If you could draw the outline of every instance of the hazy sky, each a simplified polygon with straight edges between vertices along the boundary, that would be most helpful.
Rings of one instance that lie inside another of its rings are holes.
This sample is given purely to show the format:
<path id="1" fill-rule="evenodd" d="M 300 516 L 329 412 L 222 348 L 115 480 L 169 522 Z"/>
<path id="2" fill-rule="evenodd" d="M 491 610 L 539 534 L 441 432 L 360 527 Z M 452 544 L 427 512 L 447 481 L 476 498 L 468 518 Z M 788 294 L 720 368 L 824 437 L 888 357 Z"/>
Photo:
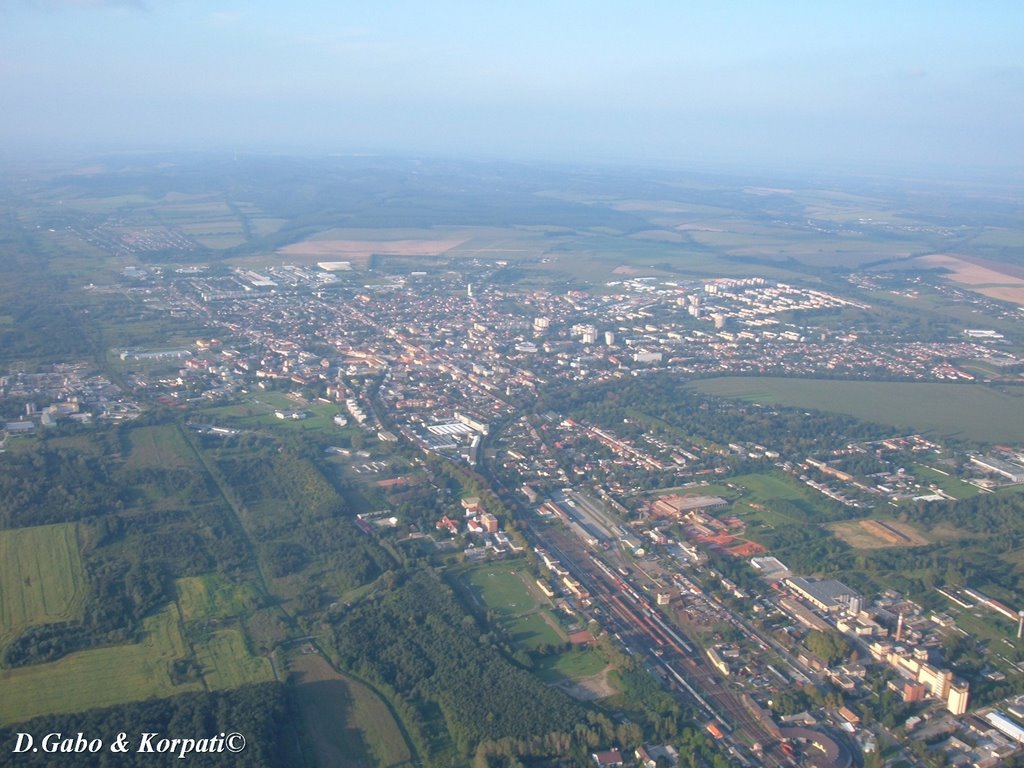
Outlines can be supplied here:
<path id="1" fill-rule="evenodd" d="M 948 166 L 1024 169 L 1024 8 L 1022 0 L 849 2 L 777 0 L 563 1 L 502 0 L 393 2 L 201 2 L 190 0 L 0 0 L 0 140 L 8 151 L 23 145 L 275 149 L 351 152 L 363 150 L 546 158 L 748 163 L 771 167 Z"/>

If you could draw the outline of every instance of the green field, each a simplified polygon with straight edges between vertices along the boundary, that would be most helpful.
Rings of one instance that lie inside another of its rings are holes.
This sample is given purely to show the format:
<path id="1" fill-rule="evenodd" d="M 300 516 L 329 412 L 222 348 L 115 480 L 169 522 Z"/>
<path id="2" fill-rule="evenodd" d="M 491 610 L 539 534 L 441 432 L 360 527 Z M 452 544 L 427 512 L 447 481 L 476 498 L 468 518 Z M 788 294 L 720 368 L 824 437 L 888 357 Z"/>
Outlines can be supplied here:
<path id="1" fill-rule="evenodd" d="M 175 581 L 178 597 L 178 603 L 184 620 L 189 621 L 208 618 L 225 618 L 239 616 L 259 603 L 259 595 L 255 589 L 248 585 L 238 585 L 230 583 L 217 574 L 212 573 L 199 576 L 182 578 Z"/>
<path id="2" fill-rule="evenodd" d="M 498 623 L 514 644 L 527 650 L 532 650 L 546 644 L 555 645 L 564 642 L 566 638 L 546 607 L 546 603 L 526 580 L 533 578 L 518 563 L 488 563 L 466 570 L 461 575 L 461 580 L 476 607 L 493 613 L 497 618 Z"/>
<path id="3" fill-rule="evenodd" d="M 527 587 L 521 576 L 522 568 L 500 562 L 500 564 L 487 564 L 467 571 L 465 581 L 470 585 L 472 593 L 490 610 L 500 617 L 514 617 L 534 611 L 540 606 L 539 601 Z"/>
<path id="4" fill-rule="evenodd" d="M 355 680 L 336 674 L 319 654 L 305 654 L 294 658 L 290 664 L 296 702 L 305 728 L 304 746 L 313 750 L 316 765 L 345 767 L 375 765 L 384 768 L 395 768 L 411 763 L 413 756 L 403 733 L 386 704 L 369 688 Z"/>
<path id="5" fill-rule="evenodd" d="M 33 625 L 80 619 L 85 590 L 85 576 L 80 556 L 77 525 L 68 523 L 0 531 L 0 650 L 26 628 Z"/>
<path id="6" fill-rule="evenodd" d="M 607 667 L 609 661 L 602 651 L 597 648 L 583 650 L 572 650 L 544 657 L 538 660 L 536 666 L 538 676 L 547 682 L 559 682 L 566 679 L 577 681 L 598 674 Z"/>
<path id="7" fill-rule="evenodd" d="M 129 434 L 131 448 L 127 463 L 134 468 L 182 469 L 191 468 L 194 464 L 193 452 L 184 440 L 176 426 L 166 426 L 140 427 L 131 430 Z"/>
<path id="8" fill-rule="evenodd" d="M 893 426 L 898 431 L 910 430 L 984 442 L 1024 442 L 1024 392 L 1010 394 L 982 385 L 792 379 L 773 377 L 724 377 L 697 381 L 691 386 L 704 393 L 766 404 L 774 404 L 842 413 L 864 420 Z"/>
<path id="9" fill-rule="evenodd" d="M 806 522 L 813 512 L 816 499 L 794 480 L 779 472 L 742 475 L 732 478 L 732 483 L 743 487 L 748 492 L 733 506 L 733 511 L 746 520 L 753 518 L 770 527 L 789 524 Z M 781 512 L 771 503 L 776 500 L 787 501 L 801 510 L 806 510 L 808 514 L 802 517 Z"/>
<path id="10" fill-rule="evenodd" d="M 273 669 L 268 659 L 251 655 L 241 631 L 233 629 L 222 629 L 195 643 L 196 659 L 202 668 L 205 681 L 211 690 L 236 688 L 246 684 L 268 682 L 274 679 Z"/>
<path id="11" fill-rule="evenodd" d="M 911 466 L 912 473 L 923 482 L 936 485 L 942 490 L 957 499 L 971 498 L 978 495 L 980 491 L 977 487 L 952 476 L 943 474 L 931 468 L 918 464 Z"/>
<path id="12" fill-rule="evenodd" d="M 544 645 L 556 645 L 562 643 L 566 639 L 552 625 L 547 611 L 543 611 L 524 616 L 514 618 L 502 623 L 510 638 L 515 645 L 528 650 L 532 650 Z"/>
<path id="13" fill-rule="evenodd" d="M 113 646 L 75 653 L 55 662 L 24 667 L 0 672 L 0 724 L 23 720 L 44 714 L 67 713 L 203 689 L 199 682 L 176 685 L 170 679 L 170 663 L 186 656 L 188 652 L 180 632 L 176 611 L 171 608 L 144 620 L 144 639 L 138 644 Z"/>
<path id="14" fill-rule="evenodd" d="M 316 401 L 309 402 L 297 400 L 277 392 L 260 392 L 239 403 L 205 409 L 203 413 L 212 418 L 233 420 L 237 426 L 250 428 L 261 427 L 274 427 L 296 431 L 323 430 L 339 435 L 350 435 L 355 427 L 340 428 L 333 423 L 332 418 L 339 413 L 345 414 L 344 406 Z M 305 412 L 309 417 L 297 420 L 277 418 L 274 414 L 275 410 Z"/>

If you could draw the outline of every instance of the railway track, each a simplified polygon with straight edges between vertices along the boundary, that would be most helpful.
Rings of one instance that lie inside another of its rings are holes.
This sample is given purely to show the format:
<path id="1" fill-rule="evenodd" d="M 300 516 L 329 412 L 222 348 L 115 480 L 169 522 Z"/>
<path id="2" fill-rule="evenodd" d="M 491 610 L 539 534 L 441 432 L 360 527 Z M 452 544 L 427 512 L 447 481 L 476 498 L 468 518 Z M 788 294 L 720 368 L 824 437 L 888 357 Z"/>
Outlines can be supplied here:
<path id="1" fill-rule="evenodd" d="M 725 734 L 732 744 L 758 744 L 763 748 L 755 764 L 737 751 L 733 757 L 747 765 L 785 766 L 794 764 L 782 750 L 774 726 L 764 722 L 730 689 L 691 643 L 684 638 L 680 629 L 669 624 L 647 599 L 624 580 L 596 555 L 550 528 L 541 533 L 530 528 L 538 543 L 552 553 L 587 591 L 592 604 L 632 631 L 633 637 L 644 640 L 643 650 L 655 666 L 663 670 L 675 689 L 697 705 Z"/>

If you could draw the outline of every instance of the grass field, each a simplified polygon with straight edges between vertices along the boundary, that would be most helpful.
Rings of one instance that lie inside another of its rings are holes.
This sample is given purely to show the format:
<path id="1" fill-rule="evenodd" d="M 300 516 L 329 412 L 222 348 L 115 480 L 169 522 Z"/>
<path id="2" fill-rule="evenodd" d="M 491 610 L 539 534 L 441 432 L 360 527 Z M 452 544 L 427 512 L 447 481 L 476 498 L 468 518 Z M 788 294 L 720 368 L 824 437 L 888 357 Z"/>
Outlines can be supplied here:
<path id="1" fill-rule="evenodd" d="M 477 607 L 491 611 L 497 618 L 498 623 L 515 645 L 531 651 L 545 644 L 555 645 L 566 641 L 566 637 L 546 608 L 546 602 L 527 579 L 532 582 L 531 576 L 515 563 L 489 563 L 464 571 L 461 575 L 461 581 Z"/>
<path id="2" fill-rule="evenodd" d="M 85 576 L 80 556 L 77 525 L 69 523 L 0 531 L 0 650 L 28 626 L 80 618 L 85 591 Z"/>
<path id="3" fill-rule="evenodd" d="M 503 622 L 503 626 L 508 633 L 512 641 L 518 646 L 528 650 L 532 650 L 544 645 L 555 645 L 562 643 L 565 639 L 546 617 L 547 612 L 545 611 L 511 619 L 507 622 Z"/>
<path id="4" fill-rule="evenodd" d="M 500 617 L 509 617 L 518 616 L 536 610 L 539 606 L 539 601 L 527 587 L 521 576 L 521 569 L 512 565 L 500 563 L 486 565 L 469 570 L 466 574 L 466 581 L 470 586 L 473 593 L 486 607 Z"/>
<path id="5" fill-rule="evenodd" d="M 29 719 L 38 715 L 73 712 L 203 689 L 200 683 L 176 685 L 171 682 L 169 671 L 172 661 L 187 656 L 187 650 L 179 629 L 176 611 L 169 609 L 144 620 L 145 635 L 141 643 L 108 647 L 74 653 L 58 661 L 0 672 L 0 724 Z"/>
<path id="6" fill-rule="evenodd" d="M 925 483 L 934 483 L 942 490 L 957 499 L 964 499 L 976 496 L 980 493 L 979 489 L 975 486 L 926 466 L 915 464 L 910 469 L 913 474 Z"/>
<path id="7" fill-rule="evenodd" d="M 324 659 L 316 653 L 294 657 L 290 663 L 291 681 L 294 685 L 295 697 L 305 728 L 306 735 L 305 744 L 312 748 L 316 765 L 322 768 L 375 766 L 390 768 L 411 764 L 413 756 L 403 733 L 386 704 L 365 685 L 335 673 Z"/>
<path id="8" fill-rule="evenodd" d="M 697 381 L 692 386 L 705 393 L 767 404 L 776 404 L 843 413 L 868 421 L 890 425 L 899 431 L 911 430 L 986 442 L 1019 442 L 1024 440 L 1024 393 L 1010 394 L 985 386 L 929 383 L 871 382 L 780 378 L 774 377 L 725 377 Z"/>
<path id="9" fill-rule="evenodd" d="M 177 427 L 172 425 L 141 427 L 130 430 L 129 436 L 131 448 L 127 463 L 134 468 L 152 468 L 183 469 L 191 467 L 194 463 L 193 453 L 181 435 Z"/>
<path id="10" fill-rule="evenodd" d="M 538 676 L 547 682 L 559 682 L 567 679 L 577 681 L 600 673 L 608 665 L 609 661 L 602 651 L 597 648 L 583 650 L 573 650 L 541 658 L 537 663 L 536 667 Z"/>
<path id="11" fill-rule="evenodd" d="M 732 478 L 732 483 L 746 489 L 747 493 L 733 506 L 733 511 L 746 520 L 754 519 L 769 527 L 788 524 L 805 522 L 814 508 L 815 499 L 797 482 L 780 472 L 772 472 L 743 475 Z M 808 514 L 802 517 L 780 512 L 771 503 L 776 500 L 787 501 L 802 510 L 807 510 Z"/>
<path id="12" fill-rule="evenodd" d="M 217 574 L 211 573 L 200 576 L 182 578 L 175 581 L 178 597 L 178 603 L 185 621 L 209 618 L 226 618 L 240 615 L 259 603 L 259 596 L 256 590 L 248 585 L 238 585 L 227 582 Z"/>
<path id="13" fill-rule="evenodd" d="M 273 669 L 268 659 L 252 656 L 246 644 L 242 632 L 235 629 L 222 629 L 195 643 L 196 659 L 202 668 L 205 681 L 210 689 L 229 689 L 252 683 L 268 682 L 274 679 Z"/>
<path id="14" fill-rule="evenodd" d="M 355 427 L 339 428 L 332 421 L 334 416 L 345 411 L 342 406 L 317 402 L 298 401 L 278 392 L 261 392 L 241 403 L 204 409 L 203 413 L 211 417 L 234 420 L 239 427 L 273 427 L 298 431 L 323 430 L 339 434 L 351 434 L 344 429 L 355 429 Z M 274 414 L 276 410 L 288 411 L 300 411 L 308 414 L 307 418 L 298 420 L 286 419 L 278 419 Z"/>

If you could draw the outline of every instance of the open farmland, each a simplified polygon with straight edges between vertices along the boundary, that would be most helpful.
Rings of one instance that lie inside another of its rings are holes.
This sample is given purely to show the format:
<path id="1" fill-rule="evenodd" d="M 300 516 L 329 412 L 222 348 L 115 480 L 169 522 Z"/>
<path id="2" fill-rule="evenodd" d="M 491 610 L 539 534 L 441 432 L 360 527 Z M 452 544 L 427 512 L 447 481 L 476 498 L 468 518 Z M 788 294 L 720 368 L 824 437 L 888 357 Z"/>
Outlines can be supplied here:
<path id="1" fill-rule="evenodd" d="M 1024 306 L 1024 270 L 1015 265 L 958 256 L 936 254 L 922 257 L 918 261 L 930 267 L 940 267 L 949 271 L 948 275 L 950 279 L 986 296 L 1015 303 Z"/>
<path id="2" fill-rule="evenodd" d="M 753 402 L 844 413 L 866 421 L 892 425 L 895 430 L 933 433 L 943 436 L 986 442 L 1016 442 L 1024 438 L 1024 393 L 1011 394 L 981 385 L 793 379 L 774 377 L 723 377 L 697 381 L 692 386 L 701 392 Z"/>
<path id="3" fill-rule="evenodd" d="M 112 646 L 74 653 L 55 662 L 24 667 L 0 672 L 0 723 L 18 721 L 45 714 L 68 713 L 201 689 L 201 683 L 192 682 L 175 685 L 170 678 L 171 662 L 187 656 L 187 649 L 181 635 L 175 611 L 169 609 L 144 620 L 144 638 L 137 644 Z"/>
<path id="4" fill-rule="evenodd" d="M 329 230 L 306 240 L 283 247 L 278 252 L 291 258 L 309 262 L 341 260 L 351 262 L 355 268 L 366 267 L 373 255 L 413 257 L 441 255 L 464 243 L 469 237 L 464 236 L 441 236 L 425 232 L 420 237 L 406 238 L 398 236 L 393 239 L 382 238 L 380 232 L 375 233 L 375 237 L 363 239 L 360 231 Z"/>
<path id="5" fill-rule="evenodd" d="M 290 665 L 296 700 L 304 723 L 309 746 L 314 753 L 316 765 L 324 766 L 377 766 L 392 768 L 412 763 L 412 755 L 406 739 L 385 703 L 365 685 L 336 673 L 320 655 L 310 653 L 294 657 Z"/>
<path id="6" fill-rule="evenodd" d="M 58 524 L 0 531 L 0 649 L 26 628 L 33 625 L 73 620 L 80 617 L 85 590 L 85 577 L 79 551 L 77 526 L 73 524 Z"/>

